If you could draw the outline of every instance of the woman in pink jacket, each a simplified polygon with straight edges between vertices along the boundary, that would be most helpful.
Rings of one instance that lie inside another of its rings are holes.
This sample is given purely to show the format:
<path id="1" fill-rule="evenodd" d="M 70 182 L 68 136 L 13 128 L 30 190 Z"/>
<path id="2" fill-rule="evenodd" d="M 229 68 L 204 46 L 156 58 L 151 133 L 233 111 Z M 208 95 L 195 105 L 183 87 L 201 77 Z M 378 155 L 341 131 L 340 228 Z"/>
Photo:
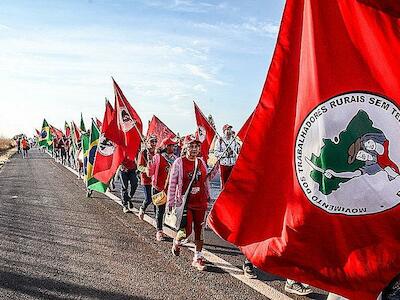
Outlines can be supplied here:
<path id="1" fill-rule="evenodd" d="M 182 214 L 182 218 L 177 235 L 173 242 L 172 253 L 177 257 L 180 253 L 181 241 L 190 235 L 193 229 L 195 237 L 195 252 L 192 265 L 201 271 L 205 269 L 205 260 L 202 253 L 203 243 L 203 229 L 205 221 L 205 216 L 210 196 L 210 190 L 206 164 L 203 159 L 199 157 L 201 142 L 193 134 L 185 137 L 184 146 L 186 149 L 186 154 L 182 157 L 176 159 L 171 168 L 167 200 L 168 209 L 181 208 Z M 187 197 L 185 202 L 184 196 L 187 191 Z"/>

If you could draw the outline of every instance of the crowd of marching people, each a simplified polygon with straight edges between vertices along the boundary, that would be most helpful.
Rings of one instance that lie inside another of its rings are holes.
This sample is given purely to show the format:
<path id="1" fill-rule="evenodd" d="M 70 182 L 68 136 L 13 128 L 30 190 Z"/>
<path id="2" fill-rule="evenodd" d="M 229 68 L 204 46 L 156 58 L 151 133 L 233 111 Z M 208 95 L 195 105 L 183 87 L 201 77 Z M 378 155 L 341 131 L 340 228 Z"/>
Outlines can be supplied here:
<path id="1" fill-rule="evenodd" d="M 201 142 L 198 134 L 190 134 L 182 138 L 176 137 L 166 137 L 160 142 L 156 135 L 150 135 L 143 140 L 140 151 L 134 160 L 125 157 L 109 185 L 110 190 L 115 190 L 115 180 L 119 180 L 121 184 L 121 197 L 122 209 L 124 213 L 131 213 L 133 209 L 133 198 L 139 185 L 143 188 L 144 198 L 139 208 L 138 217 L 141 221 L 150 205 L 154 211 L 155 219 L 155 240 L 159 242 L 165 241 L 165 235 L 162 228 L 166 225 L 176 230 L 176 236 L 172 241 L 171 251 L 174 256 L 179 256 L 183 245 L 193 238 L 195 248 L 192 266 L 200 271 L 206 270 L 206 261 L 203 254 L 204 230 L 208 205 L 211 199 L 210 181 L 219 173 L 221 190 L 224 188 L 241 149 L 241 141 L 235 134 L 230 125 L 226 124 L 223 128 L 223 135 L 216 139 L 212 152 L 217 163 L 210 167 L 200 152 Z M 52 144 L 52 157 L 61 163 L 82 172 L 83 158 L 81 149 L 82 143 L 78 142 L 78 149 L 73 150 L 71 138 L 64 135 L 60 138 L 54 137 Z M 287 279 L 285 287 L 285 291 L 301 295 L 306 295 L 312 292 L 309 286 L 293 280 Z M 257 278 L 253 264 L 246 258 L 242 267 L 244 276 L 252 280 Z M 181 212 L 173 224 L 167 222 L 168 213 L 180 209 Z"/>
<path id="2" fill-rule="evenodd" d="M 114 109 L 107 100 L 103 123 L 92 120 L 92 126 L 90 130 L 85 129 L 82 116 L 80 130 L 73 121 L 70 127 L 65 126 L 65 133 L 51 126 L 44 119 L 41 133 L 37 131 L 38 144 L 44 149 L 50 150 L 54 158 L 65 165 L 76 169 L 79 177 L 83 173 L 89 198 L 93 191 L 106 192 L 106 188 L 115 189 L 114 181 L 119 179 L 121 184 L 121 204 L 124 213 L 131 213 L 133 209 L 133 198 L 139 185 L 143 188 L 144 198 L 139 208 L 138 217 L 142 221 L 151 205 L 155 215 L 155 241 L 160 242 L 165 241 L 164 225 L 175 230 L 176 234 L 172 242 L 171 251 L 174 256 L 179 256 L 183 245 L 190 240 L 194 241 L 194 254 L 191 266 L 202 272 L 208 268 L 203 254 L 204 238 L 204 229 L 206 222 L 207 210 L 211 200 L 210 181 L 219 173 L 222 190 L 229 186 L 229 178 L 237 160 L 242 147 L 242 133 L 246 131 L 246 122 L 237 135 L 233 130 L 232 126 L 227 124 L 222 127 L 223 134 L 219 135 L 211 118 L 206 119 L 194 102 L 197 127 L 196 134 L 189 134 L 181 138 L 173 132 L 155 116 L 149 124 L 147 135 L 143 136 L 141 119 L 130 105 L 114 80 L 115 102 Z M 285 284 L 285 291 L 299 295 L 306 295 L 313 292 L 308 285 L 288 278 Z M 252 263 L 245 257 L 242 268 L 244 276 L 250 279 L 258 278 Z M 329 295 L 330 299 L 341 299 L 334 295 Z M 154 119 L 162 127 L 152 124 Z M 25 145 L 21 140 L 22 149 Z"/>

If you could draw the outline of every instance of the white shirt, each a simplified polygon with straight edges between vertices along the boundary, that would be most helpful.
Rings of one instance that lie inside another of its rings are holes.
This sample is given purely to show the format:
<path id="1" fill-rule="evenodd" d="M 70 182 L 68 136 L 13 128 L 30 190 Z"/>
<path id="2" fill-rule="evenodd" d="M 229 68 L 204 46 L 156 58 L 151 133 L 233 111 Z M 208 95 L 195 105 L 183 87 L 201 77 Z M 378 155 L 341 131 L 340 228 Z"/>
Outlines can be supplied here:
<path id="1" fill-rule="evenodd" d="M 214 154 L 217 158 L 221 157 L 220 162 L 221 165 L 226 166 L 233 166 L 236 162 L 238 155 L 240 151 L 240 145 L 237 139 L 233 136 L 229 139 L 228 140 L 225 136 L 221 138 L 217 138 L 214 149 Z"/>

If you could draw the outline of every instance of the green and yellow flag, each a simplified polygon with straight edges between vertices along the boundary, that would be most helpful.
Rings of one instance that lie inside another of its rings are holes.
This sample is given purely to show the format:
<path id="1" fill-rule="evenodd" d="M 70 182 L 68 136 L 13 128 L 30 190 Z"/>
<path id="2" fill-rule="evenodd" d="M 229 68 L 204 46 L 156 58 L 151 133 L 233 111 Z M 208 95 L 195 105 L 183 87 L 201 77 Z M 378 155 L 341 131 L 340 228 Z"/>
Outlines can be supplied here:
<path id="1" fill-rule="evenodd" d="M 104 193 L 109 186 L 99 181 L 93 177 L 93 169 L 95 157 L 99 141 L 100 133 L 95 121 L 92 118 L 92 123 L 91 127 L 89 147 L 87 151 L 85 156 L 86 166 L 86 181 L 88 189 L 97 191 L 103 193 Z"/>
<path id="2" fill-rule="evenodd" d="M 39 145 L 42 146 L 49 148 L 53 147 L 52 146 L 52 136 L 50 131 L 50 127 L 46 120 L 44 119 L 43 121 L 42 128 L 39 139 Z"/>
<path id="3" fill-rule="evenodd" d="M 80 128 L 81 131 L 84 132 L 86 131 L 85 125 L 83 120 L 83 116 L 81 112 Z"/>
<path id="4" fill-rule="evenodd" d="M 83 133 L 81 136 L 82 148 L 84 160 L 83 161 L 83 168 L 84 178 L 84 182 L 87 182 L 87 170 L 88 156 L 90 144 L 90 133 Z"/>

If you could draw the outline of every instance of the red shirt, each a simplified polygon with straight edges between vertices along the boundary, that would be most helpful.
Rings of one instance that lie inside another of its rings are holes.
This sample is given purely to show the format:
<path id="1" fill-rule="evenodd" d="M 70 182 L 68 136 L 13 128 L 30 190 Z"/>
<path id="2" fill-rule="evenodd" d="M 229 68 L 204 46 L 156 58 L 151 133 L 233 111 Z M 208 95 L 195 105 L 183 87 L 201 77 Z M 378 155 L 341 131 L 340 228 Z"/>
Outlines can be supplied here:
<path id="1" fill-rule="evenodd" d="M 206 210 L 208 205 L 208 200 L 206 194 L 205 187 L 207 172 L 202 162 L 198 159 L 198 164 L 197 173 L 194 181 L 191 188 L 188 198 L 187 207 L 193 209 L 202 209 Z M 182 158 L 183 172 L 183 186 L 182 193 L 185 193 L 190 182 L 192 178 L 195 164 L 195 162 L 190 160 L 185 157 Z"/>
<path id="2" fill-rule="evenodd" d="M 23 139 L 21 142 L 23 149 L 26 149 L 28 144 L 27 140 Z"/>
<path id="3" fill-rule="evenodd" d="M 160 191 L 163 190 L 166 185 L 166 182 L 170 168 L 170 165 L 164 157 L 163 155 L 160 155 L 160 161 L 159 165 L 158 170 L 157 182 L 155 184 L 154 188 L 155 188 Z"/>
<path id="4" fill-rule="evenodd" d="M 125 158 L 122 163 L 123 167 L 127 169 L 128 170 L 135 170 L 137 168 L 136 165 L 136 164 L 134 160 L 130 160 L 126 158 Z"/>
<path id="5" fill-rule="evenodd" d="M 140 166 L 147 167 L 147 151 L 149 150 L 144 150 L 140 152 L 138 160 L 138 165 Z M 150 185 L 152 184 L 152 180 L 151 177 L 147 176 L 148 175 L 144 172 L 140 172 L 141 181 L 141 185 Z"/>

